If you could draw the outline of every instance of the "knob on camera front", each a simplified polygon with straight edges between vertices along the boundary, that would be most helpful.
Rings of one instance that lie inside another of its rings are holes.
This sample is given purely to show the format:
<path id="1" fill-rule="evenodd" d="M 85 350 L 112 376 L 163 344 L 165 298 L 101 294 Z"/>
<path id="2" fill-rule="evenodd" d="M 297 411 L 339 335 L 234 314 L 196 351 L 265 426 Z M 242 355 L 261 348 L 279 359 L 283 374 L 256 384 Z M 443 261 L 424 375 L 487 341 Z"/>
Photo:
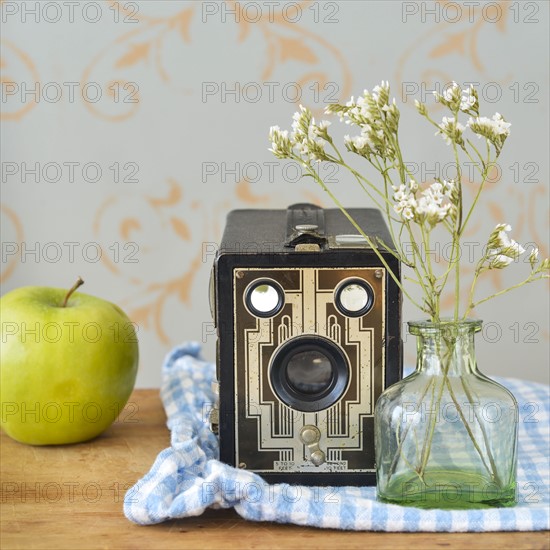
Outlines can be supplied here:
<path id="1" fill-rule="evenodd" d="M 310 460 L 315 466 L 319 466 L 325 462 L 326 458 L 324 451 L 320 450 L 319 443 L 321 436 L 321 432 L 316 426 L 310 425 L 306 425 L 301 429 L 299 437 L 302 443 L 307 446 L 310 452 Z"/>

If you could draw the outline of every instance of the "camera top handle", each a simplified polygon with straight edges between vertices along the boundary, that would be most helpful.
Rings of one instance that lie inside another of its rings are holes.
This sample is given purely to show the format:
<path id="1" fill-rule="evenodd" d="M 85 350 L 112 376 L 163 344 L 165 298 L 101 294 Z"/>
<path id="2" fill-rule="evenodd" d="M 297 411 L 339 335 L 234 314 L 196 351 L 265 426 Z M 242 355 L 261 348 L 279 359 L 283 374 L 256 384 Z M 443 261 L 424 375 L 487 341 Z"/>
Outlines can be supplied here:
<path id="1" fill-rule="evenodd" d="M 298 203 L 287 207 L 287 225 L 285 247 L 293 248 L 301 244 L 316 244 L 320 246 L 324 245 L 327 240 L 325 234 L 325 217 L 323 208 L 307 203 Z"/>

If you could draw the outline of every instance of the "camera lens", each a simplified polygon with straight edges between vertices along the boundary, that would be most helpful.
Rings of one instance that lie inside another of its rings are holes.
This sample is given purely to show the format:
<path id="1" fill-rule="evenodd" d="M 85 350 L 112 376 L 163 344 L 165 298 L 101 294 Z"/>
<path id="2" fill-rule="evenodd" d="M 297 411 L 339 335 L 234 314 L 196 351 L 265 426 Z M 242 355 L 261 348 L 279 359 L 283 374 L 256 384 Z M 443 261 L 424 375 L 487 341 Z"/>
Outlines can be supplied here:
<path id="1" fill-rule="evenodd" d="M 297 352 L 289 359 L 286 370 L 286 374 L 290 385 L 298 392 L 302 392 L 308 394 L 317 394 L 327 389 L 331 382 L 333 377 L 333 369 L 329 358 L 321 352 L 316 350 Z"/>
<path id="2" fill-rule="evenodd" d="M 316 412 L 330 407 L 341 398 L 348 385 L 349 377 L 349 364 L 343 350 L 332 341 L 320 336 L 300 336 L 289 340 L 279 347 L 274 354 L 271 361 L 269 374 L 272 387 L 278 398 L 291 408 L 306 412 Z"/>
<path id="3" fill-rule="evenodd" d="M 358 317 L 366 314 L 372 307 L 374 303 L 374 294 L 371 286 L 365 281 L 361 279 L 349 279 L 342 282 L 337 288 L 335 292 L 335 303 L 338 309 L 345 315 L 351 317 Z"/>
<path id="4" fill-rule="evenodd" d="M 284 304 L 284 291 L 276 282 L 269 279 L 261 279 L 252 283 L 245 292 L 245 302 L 247 307 L 251 313 L 259 317 L 271 317 L 278 313 Z"/>

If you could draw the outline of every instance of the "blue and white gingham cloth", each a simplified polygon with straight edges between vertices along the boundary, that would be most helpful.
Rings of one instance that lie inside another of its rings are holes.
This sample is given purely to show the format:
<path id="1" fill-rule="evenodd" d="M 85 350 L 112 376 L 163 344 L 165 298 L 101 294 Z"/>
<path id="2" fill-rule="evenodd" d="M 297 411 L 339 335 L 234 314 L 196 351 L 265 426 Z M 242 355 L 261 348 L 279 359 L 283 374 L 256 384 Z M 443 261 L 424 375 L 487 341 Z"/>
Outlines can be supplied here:
<path id="1" fill-rule="evenodd" d="M 174 349 L 165 360 L 161 393 L 171 432 L 171 447 L 160 453 L 148 474 L 126 493 L 123 509 L 128 519 L 139 524 L 154 524 L 170 519 L 201 515 L 206 508 L 234 508 L 243 518 L 256 521 L 270 521 L 337 529 L 391 531 L 519 531 L 546 530 L 550 528 L 550 425 L 549 420 L 550 398 L 549 388 L 541 384 L 511 379 L 498 380 L 515 393 L 520 409 L 518 471 L 518 503 L 515 507 L 471 510 L 425 510 L 377 502 L 375 487 L 314 487 L 292 486 L 286 484 L 268 485 L 256 474 L 228 466 L 218 460 L 218 441 L 208 428 L 208 411 L 214 400 L 211 385 L 215 375 L 214 365 L 199 359 L 200 345 L 191 343 Z"/>

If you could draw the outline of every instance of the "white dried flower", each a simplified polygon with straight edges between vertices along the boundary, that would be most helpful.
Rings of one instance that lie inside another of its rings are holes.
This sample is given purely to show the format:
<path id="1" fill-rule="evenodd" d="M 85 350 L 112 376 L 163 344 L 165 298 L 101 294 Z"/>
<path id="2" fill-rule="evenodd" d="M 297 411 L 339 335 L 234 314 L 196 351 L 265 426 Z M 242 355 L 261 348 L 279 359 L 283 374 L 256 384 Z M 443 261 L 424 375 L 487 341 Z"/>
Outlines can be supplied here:
<path id="1" fill-rule="evenodd" d="M 456 188 L 456 183 L 454 179 L 449 179 L 451 180 L 444 180 L 443 183 L 443 191 L 444 195 L 450 198 L 453 194 L 453 193 Z"/>
<path id="2" fill-rule="evenodd" d="M 501 250 L 502 254 L 506 255 L 516 260 L 522 254 L 526 252 L 522 245 L 513 240 L 511 240 L 509 245 Z"/>
<path id="3" fill-rule="evenodd" d="M 434 134 L 436 135 L 441 134 L 446 143 L 450 145 L 454 142 L 461 146 L 464 142 L 463 141 L 462 135 L 465 129 L 466 128 L 453 117 L 443 117 L 442 122 L 438 125 L 440 129 Z"/>
<path id="4" fill-rule="evenodd" d="M 500 136 L 509 136 L 510 132 L 511 123 L 507 123 L 498 111 L 490 120 L 488 117 L 476 117 L 475 119 L 471 117 L 468 122 L 468 126 L 480 137 L 483 136 L 491 139 Z"/>
<path id="5" fill-rule="evenodd" d="M 444 89 L 442 94 L 436 91 L 433 91 L 433 94 L 437 102 L 441 103 L 450 109 L 451 111 L 456 112 L 460 108 L 462 91 L 460 87 L 457 83 L 453 81 L 452 84 Z"/>
<path id="6" fill-rule="evenodd" d="M 512 241 L 510 239 L 507 232 L 511 231 L 511 229 L 510 225 L 505 225 L 498 233 L 496 239 L 496 243 L 497 247 L 502 248 L 510 246 Z"/>
<path id="7" fill-rule="evenodd" d="M 468 88 L 469 89 L 462 92 L 462 94 L 460 106 L 460 110 L 466 112 L 472 110 L 476 107 L 477 99 L 475 91 L 472 85 Z"/>
<path id="8" fill-rule="evenodd" d="M 310 110 L 306 108 L 301 105 L 298 106 L 300 110 L 294 113 L 293 118 L 291 140 L 298 142 L 302 142 L 307 139 L 310 133 L 310 124 L 315 123 Z"/>
<path id="9" fill-rule="evenodd" d="M 534 267 L 538 260 L 539 253 L 539 249 L 535 247 L 530 253 L 529 258 L 528 258 L 532 268 Z"/>
<path id="10" fill-rule="evenodd" d="M 429 225 L 434 226 L 445 218 L 449 213 L 451 206 L 449 203 L 441 206 L 429 197 L 423 195 L 418 202 L 418 205 L 416 209 L 416 215 L 420 223 L 426 221 Z"/>
<path id="11" fill-rule="evenodd" d="M 511 123 L 507 123 L 504 119 L 501 114 L 497 112 L 492 118 L 492 122 L 494 130 L 497 135 L 502 135 L 509 136 L 510 132 Z"/>
<path id="12" fill-rule="evenodd" d="M 501 269 L 513 261 L 518 259 L 525 251 L 521 244 L 510 238 L 508 234 L 511 230 L 510 224 L 498 224 L 490 235 L 487 246 L 488 248 L 487 257 L 489 264 L 488 269 Z M 503 262 L 502 257 L 508 258 L 509 261 Z"/>
<path id="13" fill-rule="evenodd" d="M 500 113 L 495 113 L 491 119 L 484 117 L 470 117 L 467 124 L 474 133 L 478 135 L 478 138 L 484 137 L 490 141 L 499 153 L 506 139 L 510 134 L 511 123 L 506 122 Z"/>
<path id="14" fill-rule="evenodd" d="M 410 220 L 414 219 L 417 205 L 415 194 L 418 187 L 414 180 L 410 180 L 408 185 L 402 184 L 398 187 L 393 187 L 394 191 L 393 198 L 396 202 L 393 206 L 395 212 L 401 215 L 404 220 Z"/>
<path id="15" fill-rule="evenodd" d="M 513 260 L 513 258 L 499 254 L 490 257 L 489 269 L 502 269 L 509 265 Z"/>
<path id="16" fill-rule="evenodd" d="M 388 102 L 389 94 L 389 82 L 382 80 L 380 85 L 376 85 L 373 89 L 372 94 L 373 99 L 382 106 Z"/>
<path id="17" fill-rule="evenodd" d="M 508 255 L 513 258 L 517 258 L 526 251 L 519 243 L 509 237 L 507 232 L 511 231 L 510 225 L 504 225 L 504 227 L 498 232 L 495 240 L 496 242 L 496 248 L 500 248 L 502 254 Z"/>
<path id="18" fill-rule="evenodd" d="M 270 127 L 269 134 L 269 139 L 271 142 L 272 147 L 269 149 L 276 157 L 281 158 L 286 158 L 291 155 L 292 145 L 291 141 L 289 138 L 287 130 L 280 130 L 279 126 L 275 125 Z"/>
<path id="19" fill-rule="evenodd" d="M 443 204 L 446 197 L 444 193 L 445 189 L 445 185 L 438 181 L 434 182 L 430 187 L 423 191 L 420 198 L 416 199 L 416 193 L 418 189 L 418 185 L 415 180 L 410 179 L 408 185 L 402 184 L 398 187 L 393 187 L 394 192 L 393 197 L 395 203 L 393 207 L 396 213 L 400 214 L 405 220 L 413 220 L 421 224 L 426 222 L 433 227 L 438 223 L 445 219 L 452 210 L 453 206 L 450 202 Z"/>
<path id="20" fill-rule="evenodd" d="M 407 220 L 412 220 L 414 217 L 414 211 L 412 206 L 408 206 L 403 209 L 402 214 L 403 218 L 404 218 Z"/>
<path id="21" fill-rule="evenodd" d="M 450 102 L 454 101 L 455 100 L 460 96 L 461 92 L 460 88 L 457 83 L 453 81 L 451 86 L 445 89 L 442 95 L 445 101 Z"/>
<path id="22" fill-rule="evenodd" d="M 416 109 L 420 115 L 425 116 L 427 113 L 427 109 L 425 104 L 421 103 L 417 100 L 415 100 L 414 103 Z"/>
<path id="23" fill-rule="evenodd" d="M 271 126 L 269 135 L 272 146 L 270 150 L 279 158 L 289 158 L 296 154 L 311 161 L 315 161 L 328 160 L 329 158 L 324 149 L 328 137 L 327 128 L 331 123 L 327 121 L 322 121 L 319 125 L 315 125 L 315 121 L 310 110 L 300 105 L 299 110 L 293 114 L 292 132 L 289 137 L 288 131 L 283 131 L 277 126 Z"/>
<path id="24" fill-rule="evenodd" d="M 436 181 L 423 191 L 416 210 L 416 218 L 419 223 L 426 221 L 429 225 L 434 226 L 438 223 L 444 220 L 449 213 L 452 205 L 450 203 L 442 204 L 445 197 L 443 193 L 444 187 L 440 182 Z"/>

